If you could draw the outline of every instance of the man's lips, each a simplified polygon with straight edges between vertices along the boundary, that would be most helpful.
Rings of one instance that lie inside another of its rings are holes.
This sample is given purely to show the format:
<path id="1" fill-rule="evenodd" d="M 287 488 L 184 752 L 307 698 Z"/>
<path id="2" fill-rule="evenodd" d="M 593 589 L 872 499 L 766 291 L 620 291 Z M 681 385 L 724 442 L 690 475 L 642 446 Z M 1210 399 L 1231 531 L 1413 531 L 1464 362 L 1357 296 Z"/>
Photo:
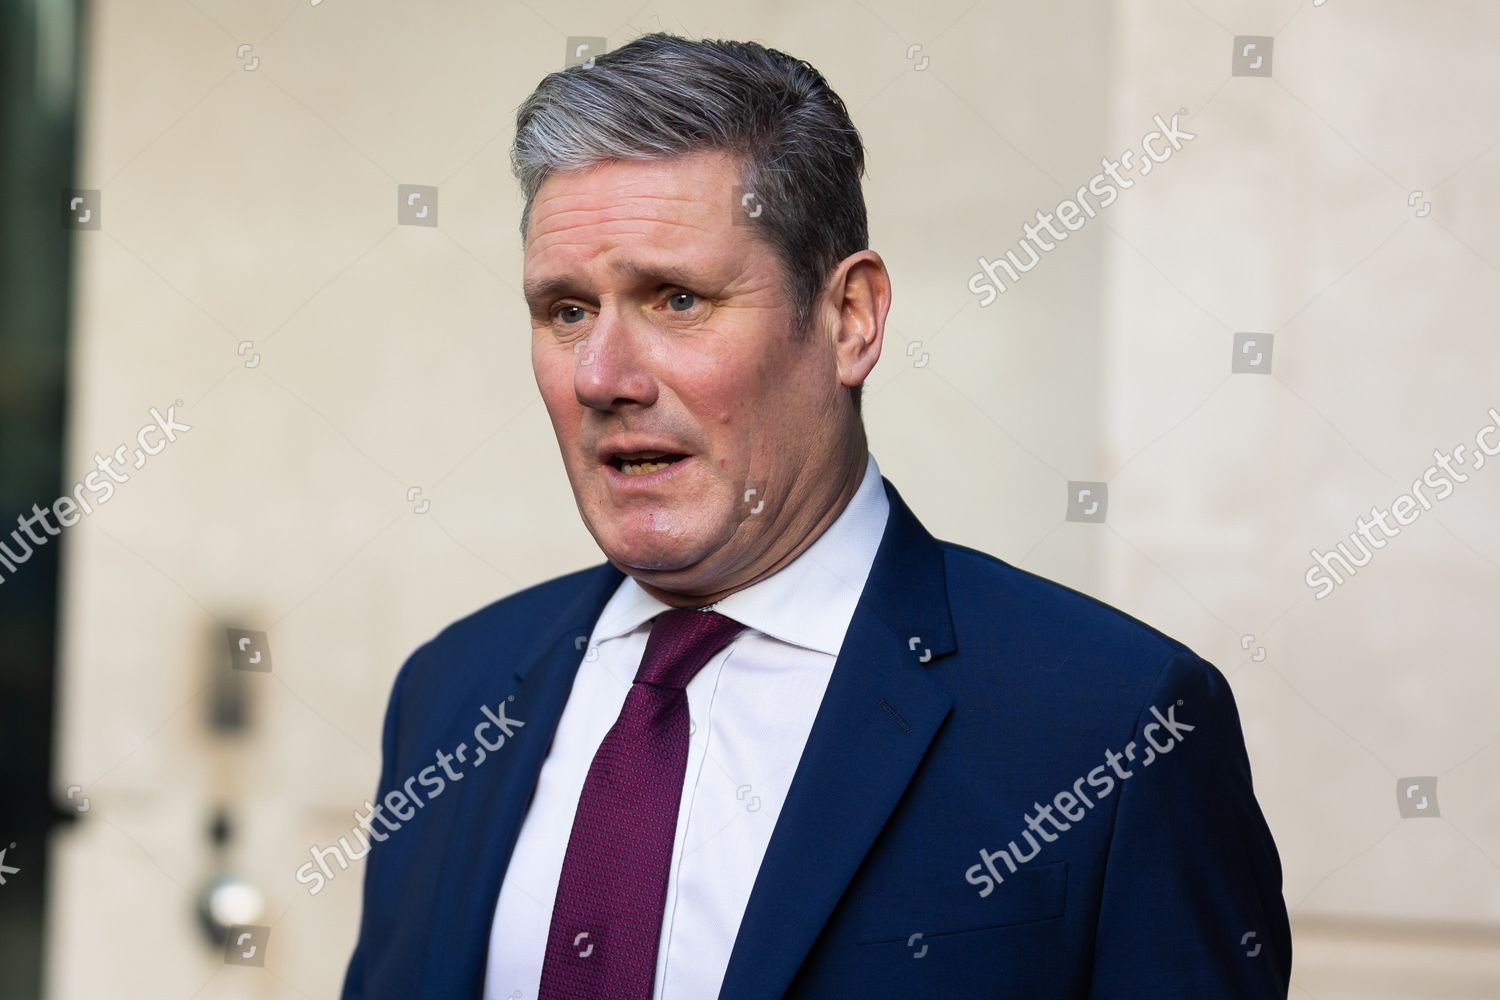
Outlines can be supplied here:
<path id="1" fill-rule="evenodd" d="M 657 442 L 634 440 L 616 440 L 604 444 L 598 451 L 599 462 L 623 477 L 636 478 L 654 475 L 691 456 L 686 449 L 671 442 Z"/>
<path id="2" fill-rule="evenodd" d="M 673 461 L 635 462 L 606 463 L 601 466 L 612 491 L 627 494 L 637 491 L 653 489 L 664 484 L 678 475 L 695 460 L 691 455 L 672 455 Z"/>

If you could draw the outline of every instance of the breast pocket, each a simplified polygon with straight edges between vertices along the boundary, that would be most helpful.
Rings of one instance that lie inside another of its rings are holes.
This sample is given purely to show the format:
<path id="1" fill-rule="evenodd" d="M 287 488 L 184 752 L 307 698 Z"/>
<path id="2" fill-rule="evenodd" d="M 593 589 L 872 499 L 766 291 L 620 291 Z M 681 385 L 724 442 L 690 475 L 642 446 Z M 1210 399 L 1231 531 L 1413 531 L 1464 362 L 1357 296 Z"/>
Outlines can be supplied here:
<path id="1" fill-rule="evenodd" d="M 869 897 L 856 920 L 856 944 L 863 945 L 902 941 L 919 948 L 922 939 L 1038 922 L 1064 915 L 1067 885 L 1067 862 L 1060 861 L 1021 869 L 1005 877 L 986 898 L 979 895 L 979 889 L 957 874 L 954 878 L 876 890 Z"/>

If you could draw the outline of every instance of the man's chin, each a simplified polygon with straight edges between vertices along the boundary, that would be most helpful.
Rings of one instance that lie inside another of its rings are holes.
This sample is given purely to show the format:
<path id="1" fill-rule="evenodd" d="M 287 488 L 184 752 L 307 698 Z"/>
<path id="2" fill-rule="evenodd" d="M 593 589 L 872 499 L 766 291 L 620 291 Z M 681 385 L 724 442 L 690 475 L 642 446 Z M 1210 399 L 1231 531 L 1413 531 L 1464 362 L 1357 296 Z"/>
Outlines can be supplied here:
<path id="1" fill-rule="evenodd" d="M 657 533 L 645 536 L 623 537 L 595 537 L 601 549 L 612 564 L 623 572 L 646 582 L 669 585 L 675 582 L 692 580 L 726 539 L 668 536 Z"/>
<path id="2" fill-rule="evenodd" d="M 702 553 L 696 550 L 689 552 L 684 551 L 678 546 L 648 546 L 634 546 L 605 550 L 606 556 L 616 567 L 633 576 L 670 574 L 689 569 L 701 561 Z"/>

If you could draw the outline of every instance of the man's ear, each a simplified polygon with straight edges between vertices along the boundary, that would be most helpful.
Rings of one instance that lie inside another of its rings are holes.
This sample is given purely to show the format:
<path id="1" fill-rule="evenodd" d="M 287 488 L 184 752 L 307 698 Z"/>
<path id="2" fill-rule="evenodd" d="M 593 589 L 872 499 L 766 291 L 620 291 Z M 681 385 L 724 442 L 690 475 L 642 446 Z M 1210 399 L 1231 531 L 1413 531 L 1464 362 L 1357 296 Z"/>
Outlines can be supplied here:
<path id="1" fill-rule="evenodd" d="M 891 301 L 891 286 L 888 272 L 881 257 L 875 251 L 866 249 L 849 256 L 836 267 L 826 289 L 830 302 L 833 340 L 840 382 L 847 388 L 862 385 L 878 360 L 882 349 L 885 322 Z"/>

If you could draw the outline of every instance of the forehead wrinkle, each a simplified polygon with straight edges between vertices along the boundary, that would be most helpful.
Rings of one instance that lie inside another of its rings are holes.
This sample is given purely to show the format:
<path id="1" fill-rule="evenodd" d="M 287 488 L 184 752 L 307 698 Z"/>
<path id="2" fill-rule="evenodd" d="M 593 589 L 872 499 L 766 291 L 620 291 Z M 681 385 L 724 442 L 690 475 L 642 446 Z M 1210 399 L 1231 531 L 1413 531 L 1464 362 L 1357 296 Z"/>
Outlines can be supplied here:
<path id="1" fill-rule="evenodd" d="M 657 178 L 648 176 L 610 185 L 584 185 L 552 191 L 538 198 L 535 208 L 556 202 L 561 204 L 552 214 L 570 214 L 576 212 L 593 212 L 628 211 L 632 203 L 642 202 L 681 203 L 695 208 L 712 209 L 714 201 L 700 196 L 703 184 L 694 184 L 684 178 L 673 177 L 678 182 L 672 190 L 635 190 L 648 185 L 653 186 Z M 661 218 L 653 213 L 642 218 Z"/>
<path id="2" fill-rule="evenodd" d="M 709 226 L 709 212 L 676 215 L 666 212 L 656 212 L 645 214 L 630 210 L 630 205 L 623 203 L 614 203 L 598 208 L 568 208 L 550 212 L 536 225 L 532 240 L 536 242 L 550 235 L 559 235 L 571 230 L 581 233 L 591 231 L 607 233 L 612 236 L 630 236 L 648 238 L 650 234 L 643 230 L 652 226 L 682 228 L 713 236 L 723 230 Z M 619 227 L 633 226 L 641 226 L 639 230 L 619 232 Z M 587 221 L 567 221 L 578 215 L 591 216 Z M 669 199 L 696 205 L 703 203 L 685 199 Z"/>
<path id="3" fill-rule="evenodd" d="M 732 254 L 696 241 L 685 247 L 689 233 L 674 234 L 669 244 L 663 246 L 662 234 L 648 231 L 653 227 L 671 227 L 714 239 L 722 233 L 707 226 L 673 220 L 644 220 L 632 218 L 605 220 L 583 226 L 568 227 L 534 237 L 530 252 L 533 260 L 552 254 L 577 255 L 583 258 L 579 264 L 568 266 L 565 272 L 557 276 L 531 278 L 523 281 L 523 291 L 528 301 L 542 298 L 563 288 L 587 283 L 581 275 L 596 261 L 602 261 L 606 270 L 634 277 L 670 270 L 687 273 L 697 269 L 709 278 L 719 275 L 727 258 Z M 611 259 L 620 251 L 645 250 L 655 259 L 640 260 L 631 258 L 616 262 Z M 683 263 L 658 257 L 663 252 L 685 258 Z M 630 246 L 632 238 L 640 240 L 644 246 L 639 248 Z M 707 264 L 694 264 L 694 259 L 708 258 Z M 597 245 L 601 239 L 607 243 L 601 247 Z"/>
<path id="4" fill-rule="evenodd" d="M 678 157 L 644 160 L 605 160 L 572 170 L 554 172 L 543 181 L 531 210 L 531 228 L 537 229 L 537 215 L 547 214 L 544 206 L 558 204 L 552 216 L 594 211 L 615 219 L 629 213 L 631 202 L 639 207 L 652 202 L 682 203 L 692 210 L 683 214 L 696 218 L 696 222 L 663 219 L 658 211 L 638 216 L 644 219 L 686 225 L 709 232 L 724 230 L 726 223 L 711 229 L 707 226 L 720 202 L 728 209 L 730 199 L 718 196 L 742 175 L 738 158 L 719 150 L 707 150 Z"/>
<path id="5" fill-rule="evenodd" d="M 630 211 L 628 205 L 611 203 L 597 208 L 561 208 L 534 218 L 529 252 L 540 252 L 557 247 L 583 246 L 590 240 L 607 239 L 615 246 L 623 238 L 634 238 L 648 241 L 662 238 L 661 232 L 652 232 L 653 227 L 686 230 L 713 238 L 723 235 L 725 227 L 711 225 L 711 215 L 706 212 L 683 216 L 662 212 L 643 214 Z M 590 217 L 585 221 L 568 222 L 569 218 L 582 214 Z M 690 199 L 674 199 L 691 204 L 704 204 Z"/>

